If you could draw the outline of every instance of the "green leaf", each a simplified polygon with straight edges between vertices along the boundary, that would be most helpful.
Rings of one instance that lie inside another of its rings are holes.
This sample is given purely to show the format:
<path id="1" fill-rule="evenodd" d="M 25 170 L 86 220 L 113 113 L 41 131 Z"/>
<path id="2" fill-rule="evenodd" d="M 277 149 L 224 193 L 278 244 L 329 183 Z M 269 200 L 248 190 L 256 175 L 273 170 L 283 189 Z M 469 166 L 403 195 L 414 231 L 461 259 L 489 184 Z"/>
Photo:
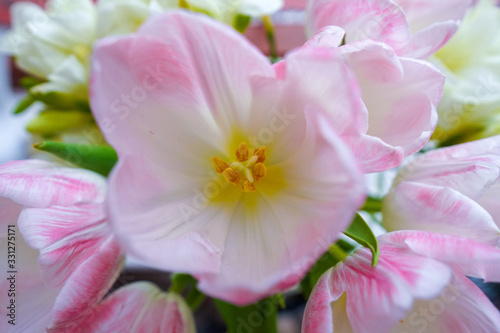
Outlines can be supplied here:
<path id="1" fill-rule="evenodd" d="M 233 22 L 233 27 L 239 32 L 243 34 L 251 22 L 251 18 L 250 16 L 238 14 L 239 15 L 236 15 Z"/>
<path id="2" fill-rule="evenodd" d="M 352 245 L 340 239 L 337 243 L 332 245 L 315 264 L 309 271 L 301 282 L 300 284 L 303 294 L 308 299 L 313 289 L 324 272 L 333 267 L 339 262 L 343 260 L 354 248 Z"/>
<path id="3" fill-rule="evenodd" d="M 279 300 L 272 297 L 251 305 L 243 307 L 239 307 L 223 301 L 221 300 L 213 299 L 227 326 L 228 333 L 238 333 L 242 332 L 249 333 L 277 333 L 277 307 Z"/>
<path id="4" fill-rule="evenodd" d="M 34 103 L 36 102 L 36 99 L 30 94 L 28 94 L 22 99 L 21 100 L 15 108 L 13 112 L 15 114 L 19 114 L 26 110 L 27 109 Z"/>
<path id="5" fill-rule="evenodd" d="M 51 136 L 86 125 L 93 123 L 93 118 L 91 114 L 75 110 L 62 111 L 58 110 L 47 110 L 40 113 L 36 118 L 29 122 L 26 128 L 30 133 L 45 136 Z"/>
<path id="6" fill-rule="evenodd" d="M 113 148 L 109 146 L 97 146 L 77 144 L 73 144 L 58 142 L 45 141 L 33 146 L 38 150 L 47 152 L 52 154 L 75 165 L 85 169 L 91 170 L 104 176 L 108 175 L 118 160 L 118 156 Z"/>
<path id="7" fill-rule="evenodd" d="M 362 245 L 370 249 L 372 253 L 372 266 L 376 266 L 378 261 L 379 253 L 378 243 L 377 239 L 368 225 L 364 219 L 357 213 L 354 220 L 347 230 L 344 233 L 344 234 L 357 242 Z"/>

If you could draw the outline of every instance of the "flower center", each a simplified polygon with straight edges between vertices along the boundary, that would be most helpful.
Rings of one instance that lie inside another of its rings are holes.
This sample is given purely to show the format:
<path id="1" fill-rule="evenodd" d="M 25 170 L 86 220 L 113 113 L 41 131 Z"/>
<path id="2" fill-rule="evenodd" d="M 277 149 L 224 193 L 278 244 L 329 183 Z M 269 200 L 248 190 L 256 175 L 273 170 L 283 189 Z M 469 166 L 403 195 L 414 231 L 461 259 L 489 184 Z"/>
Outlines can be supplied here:
<path id="1" fill-rule="evenodd" d="M 247 144 L 244 142 L 238 146 L 235 153 L 236 161 L 229 163 L 226 162 L 217 157 L 213 157 L 212 159 L 216 172 L 223 175 L 228 182 L 241 187 L 243 191 L 248 193 L 255 191 L 254 183 L 262 180 L 265 176 L 267 171 L 266 167 L 263 163 L 266 159 L 265 153 L 266 147 L 262 147 L 254 150 L 254 151 L 251 157 Z"/>

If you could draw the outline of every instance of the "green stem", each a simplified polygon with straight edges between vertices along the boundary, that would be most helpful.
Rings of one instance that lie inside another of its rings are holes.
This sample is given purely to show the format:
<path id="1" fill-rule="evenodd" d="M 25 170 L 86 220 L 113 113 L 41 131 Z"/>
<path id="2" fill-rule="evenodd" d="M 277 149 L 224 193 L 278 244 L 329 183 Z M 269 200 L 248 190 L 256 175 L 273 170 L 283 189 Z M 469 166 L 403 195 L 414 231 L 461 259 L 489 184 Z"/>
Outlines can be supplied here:
<path id="1" fill-rule="evenodd" d="M 377 198 L 373 197 L 368 197 L 364 205 L 360 210 L 363 211 L 370 212 L 368 213 L 373 213 L 380 212 L 382 209 L 382 199 Z"/>
<path id="2" fill-rule="evenodd" d="M 278 53 L 275 36 L 275 31 L 271 16 L 267 15 L 262 17 L 262 20 L 268 41 L 269 43 L 270 51 L 269 55 L 273 62 L 274 62 L 279 59 Z"/>
<path id="3" fill-rule="evenodd" d="M 239 307 L 229 303 L 220 300 L 214 299 L 214 301 L 227 326 L 228 333 L 237 333 L 241 332 L 252 333 L 277 333 L 277 300 L 272 297 L 244 307 Z"/>
<path id="4" fill-rule="evenodd" d="M 344 260 L 348 255 L 340 246 L 336 244 L 332 244 L 328 250 L 329 254 L 334 258 L 336 262 L 340 262 Z"/>
<path id="5" fill-rule="evenodd" d="M 180 294 L 183 292 L 187 285 L 191 284 L 195 285 L 196 284 L 196 280 L 191 276 L 187 274 L 175 273 L 171 275 L 171 277 L 172 283 L 168 291 L 171 292 L 175 293 Z"/>
<path id="6" fill-rule="evenodd" d="M 189 291 L 185 298 L 186 302 L 192 311 L 194 311 L 202 304 L 206 297 L 203 293 L 200 292 L 197 288 L 193 286 Z"/>

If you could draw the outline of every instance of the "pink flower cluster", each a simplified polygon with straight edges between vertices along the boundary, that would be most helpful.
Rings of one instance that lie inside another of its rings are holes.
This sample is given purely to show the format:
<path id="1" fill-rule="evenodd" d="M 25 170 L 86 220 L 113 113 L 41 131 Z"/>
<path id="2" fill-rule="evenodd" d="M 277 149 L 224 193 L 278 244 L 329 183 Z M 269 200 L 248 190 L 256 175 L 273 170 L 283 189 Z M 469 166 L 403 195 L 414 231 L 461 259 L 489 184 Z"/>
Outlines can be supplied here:
<path id="1" fill-rule="evenodd" d="M 18 316 L 33 319 L 18 325 L 19 332 L 130 332 L 195 332 L 193 317 L 182 297 L 144 282 L 131 284 L 109 293 L 123 267 L 125 255 L 131 255 L 152 268 L 194 275 L 202 293 L 238 305 L 247 305 L 295 286 L 349 225 L 367 197 L 364 175 L 401 167 L 391 190 L 382 203 L 383 224 L 390 232 L 379 236 L 380 260 L 374 268 L 371 263 L 372 253 L 361 247 L 323 275 L 310 296 L 303 319 L 303 332 L 381 333 L 388 332 L 500 332 L 500 313 L 467 276 L 500 283 L 500 211 L 496 201 L 500 192 L 500 136 L 420 154 L 436 127 L 445 78 L 441 72 L 426 60 L 453 36 L 467 10 L 477 2 L 472 0 L 310 0 L 308 8 L 309 41 L 274 65 L 238 32 L 201 14 L 171 11 L 152 17 L 135 34 L 101 39 L 93 50 L 90 97 L 92 112 L 108 143 L 118 152 L 119 160 L 108 180 L 87 170 L 34 160 L 10 162 L 0 166 L 1 241 L 6 240 L 7 225 L 17 225 L 28 248 L 18 238 L 19 256 L 24 264 L 19 276 Z M 5 332 L 11 327 L 2 319 L 0 329 Z M 40 253 L 36 264 L 31 248 Z"/>

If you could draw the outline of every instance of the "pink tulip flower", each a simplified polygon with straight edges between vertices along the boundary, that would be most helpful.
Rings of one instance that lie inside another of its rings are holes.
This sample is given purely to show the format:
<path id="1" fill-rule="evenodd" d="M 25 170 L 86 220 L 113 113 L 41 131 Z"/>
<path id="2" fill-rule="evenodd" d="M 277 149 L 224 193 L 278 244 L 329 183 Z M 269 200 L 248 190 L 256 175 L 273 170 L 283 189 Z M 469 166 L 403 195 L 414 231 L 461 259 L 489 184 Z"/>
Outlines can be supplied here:
<path id="1" fill-rule="evenodd" d="M 384 226 L 389 230 L 427 230 L 466 237 L 495 246 L 500 245 L 500 211 L 498 203 L 500 192 L 500 136 L 481 140 L 441 149 L 434 150 L 417 157 L 401 169 L 390 193 L 383 201 L 383 218 Z"/>
<path id="2" fill-rule="evenodd" d="M 328 332 L 357 333 L 387 333 L 414 332 L 443 333 L 490 333 L 500 331 L 500 313 L 475 284 L 468 279 L 466 275 L 483 278 L 489 281 L 500 281 L 500 270 L 498 265 L 500 258 L 500 250 L 468 239 L 451 236 L 418 231 L 386 234 L 380 237 L 380 260 L 376 267 L 371 267 L 371 252 L 364 247 L 324 274 L 314 289 L 306 307 L 302 328 L 304 333 Z"/>
<path id="3" fill-rule="evenodd" d="M 96 46 L 93 59 L 91 102 L 94 114 L 107 140 L 117 151 L 120 158 L 110 178 L 109 209 L 112 223 L 122 245 L 136 257 L 159 269 L 190 273 L 199 280 L 199 288 L 207 294 L 238 304 L 247 304 L 295 285 L 315 261 L 349 224 L 355 211 L 364 200 L 362 178 L 355 159 L 336 133 L 336 127 L 357 137 L 361 110 L 358 100 L 358 89 L 338 51 L 324 48 L 308 48 L 289 55 L 285 81 L 278 79 L 269 60 L 241 36 L 229 28 L 203 16 L 179 12 L 170 12 L 155 17 L 140 28 L 137 34 L 103 40 Z M 330 112 L 339 115 L 334 120 L 329 117 Z M 325 93 L 316 98 L 318 89 Z"/>
<path id="4" fill-rule="evenodd" d="M 401 56 L 424 59 L 433 54 L 447 42 L 456 32 L 465 14 L 471 5 L 475 4 L 476 0 L 422 0 L 418 1 L 412 0 L 311 0 L 309 4 L 307 27 L 311 36 L 323 27 L 333 25 L 341 27 L 346 31 L 346 43 L 362 40 L 370 39 L 386 43 L 396 50 L 397 54 Z"/>
<path id="5" fill-rule="evenodd" d="M 418 151 L 427 143 L 435 128 L 438 120 L 436 109 L 441 99 L 445 80 L 443 74 L 431 64 L 425 61 L 408 58 L 399 57 L 393 49 L 386 44 L 370 40 L 357 41 L 340 46 L 346 32 L 339 27 L 331 26 L 321 29 L 304 47 L 324 47 L 337 48 L 345 56 L 347 65 L 357 79 L 362 93 L 360 101 L 364 108 L 365 119 L 363 119 L 362 135 L 357 137 L 349 136 L 343 138 L 354 153 L 365 172 L 378 172 L 394 168 L 402 164 L 406 157 Z"/>
<path id="6" fill-rule="evenodd" d="M 107 221 L 104 203 L 106 192 L 106 179 L 92 172 L 80 169 L 62 167 L 56 164 L 42 161 L 27 160 L 10 162 L 0 166 L 0 209 L 1 245 L 7 247 L 8 241 L 15 242 L 17 252 L 15 261 L 16 321 L 12 326 L 4 319 L 0 324 L 1 330 L 7 332 L 39 333 L 47 328 L 49 332 L 111 332 L 108 327 L 119 327 L 124 324 L 123 316 L 127 316 L 129 332 L 142 332 L 144 327 L 161 328 L 161 332 L 194 332 L 192 320 L 184 320 L 190 316 L 185 305 L 174 296 L 161 296 L 150 286 L 136 287 L 128 286 L 102 300 L 118 276 L 123 266 L 124 256 Z M 9 302 L 7 291 L 11 288 L 9 280 L 3 279 L 0 284 L 2 304 Z M 15 241 L 8 239 L 7 225 L 12 225 L 16 233 Z M 131 299 L 128 307 L 113 305 L 117 299 Z M 151 315 L 140 315 L 143 308 L 151 311 Z M 5 267 L 4 272 L 9 271 L 11 267 Z M 130 316 L 129 312 L 135 312 L 136 316 Z M 179 305 L 179 309 L 175 309 L 174 303 Z M 10 310 L 4 310 L 6 317 Z"/>

